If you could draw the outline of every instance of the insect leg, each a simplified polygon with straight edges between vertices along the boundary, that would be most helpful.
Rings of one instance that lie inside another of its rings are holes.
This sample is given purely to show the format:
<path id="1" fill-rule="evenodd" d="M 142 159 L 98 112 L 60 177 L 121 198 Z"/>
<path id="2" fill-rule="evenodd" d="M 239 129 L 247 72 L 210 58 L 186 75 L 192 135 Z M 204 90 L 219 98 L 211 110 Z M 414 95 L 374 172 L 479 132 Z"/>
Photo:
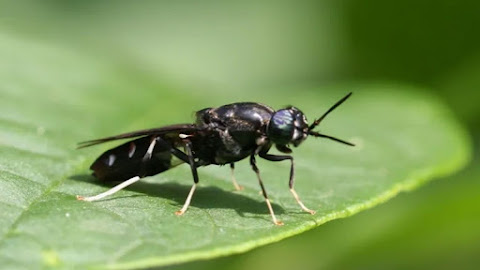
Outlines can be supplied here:
<path id="1" fill-rule="evenodd" d="M 140 177 L 143 177 L 145 173 L 145 168 L 143 164 L 151 158 L 157 139 L 161 139 L 156 137 L 152 137 L 150 144 L 146 153 L 142 160 L 142 165 L 140 169 L 140 175 L 135 176 L 123 182 L 104 192 L 94 196 L 86 197 L 78 195 L 76 196 L 77 200 L 90 201 L 96 201 L 113 194 L 126 187 L 136 182 L 142 178 Z"/>
<path id="2" fill-rule="evenodd" d="M 152 156 L 153 151 L 158 139 L 161 139 L 157 137 L 152 137 L 151 141 L 146 153 L 143 158 L 142 161 L 144 162 L 150 160 Z"/>
<path id="3" fill-rule="evenodd" d="M 122 189 L 136 182 L 141 179 L 139 176 L 135 176 L 126 181 L 123 182 L 108 190 L 107 191 L 94 196 L 86 197 L 78 195 L 76 196 L 77 200 L 88 201 L 96 201 L 113 194 Z"/>
<path id="4" fill-rule="evenodd" d="M 157 143 L 165 148 L 169 148 L 171 153 L 179 159 L 183 161 L 183 162 L 190 163 L 189 160 L 188 156 L 180 150 L 179 150 L 175 147 L 171 145 L 161 138 L 159 137 L 158 136 Z"/>
<path id="5" fill-rule="evenodd" d="M 147 151 L 142 159 L 142 161 L 140 169 L 140 177 L 144 177 L 146 174 L 146 168 L 145 164 L 151 159 L 153 151 L 158 140 L 159 141 L 164 142 L 161 138 L 157 137 L 152 137 L 150 143 L 149 147 L 148 147 Z"/>
<path id="6" fill-rule="evenodd" d="M 309 213 L 313 215 L 316 212 L 306 207 L 300 199 L 294 188 L 294 181 L 295 177 L 294 170 L 294 161 L 292 156 L 284 155 L 273 155 L 265 153 L 260 153 L 259 156 L 267 160 L 276 162 L 277 161 L 290 160 L 291 164 L 290 172 L 289 187 L 292 194 L 297 202 L 304 211 Z"/>
<path id="7" fill-rule="evenodd" d="M 262 190 L 262 193 L 264 197 L 271 215 L 272 217 L 273 223 L 276 225 L 283 225 L 283 222 L 276 219 L 274 212 L 269 199 L 266 192 L 265 188 L 261 179 L 259 170 L 256 164 L 256 162 L 254 154 L 252 154 L 250 158 L 250 163 L 257 176 L 259 183 L 260 186 Z"/>
<path id="8" fill-rule="evenodd" d="M 243 186 L 240 186 L 237 182 L 234 174 L 234 170 L 235 168 L 234 163 L 230 163 L 231 173 L 231 178 L 234 186 L 237 191 L 239 191 L 243 190 Z"/>
<path id="9" fill-rule="evenodd" d="M 183 215 L 188 208 L 188 206 L 189 206 L 198 182 L 199 182 L 199 180 L 197 172 L 197 167 L 195 163 L 192 151 L 192 145 L 190 141 L 187 141 L 185 145 L 186 153 L 188 157 L 188 161 L 190 165 L 193 177 L 194 178 L 194 182 L 183 206 L 180 210 L 175 212 L 176 215 Z"/>

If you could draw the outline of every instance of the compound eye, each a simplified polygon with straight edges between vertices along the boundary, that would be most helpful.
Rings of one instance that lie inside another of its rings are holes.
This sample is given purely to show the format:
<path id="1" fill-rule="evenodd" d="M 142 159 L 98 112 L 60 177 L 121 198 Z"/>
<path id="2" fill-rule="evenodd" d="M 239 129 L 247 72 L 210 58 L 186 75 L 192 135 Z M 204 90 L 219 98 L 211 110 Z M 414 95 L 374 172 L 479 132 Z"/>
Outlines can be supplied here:
<path id="1" fill-rule="evenodd" d="M 278 111 L 274 113 L 270 121 L 267 132 L 269 137 L 274 143 L 284 145 L 288 144 L 291 140 L 294 132 L 294 117 L 291 111 L 286 109 Z"/>

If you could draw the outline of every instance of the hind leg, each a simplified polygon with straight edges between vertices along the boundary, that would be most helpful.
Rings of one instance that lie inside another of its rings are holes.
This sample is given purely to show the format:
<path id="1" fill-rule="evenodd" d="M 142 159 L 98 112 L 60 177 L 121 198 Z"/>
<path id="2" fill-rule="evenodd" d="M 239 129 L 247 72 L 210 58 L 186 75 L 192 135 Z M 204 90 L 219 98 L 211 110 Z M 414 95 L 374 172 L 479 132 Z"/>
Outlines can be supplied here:
<path id="1" fill-rule="evenodd" d="M 162 140 L 159 138 L 153 137 L 145 154 L 142 160 L 142 165 L 140 170 L 139 175 L 133 177 L 123 182 L 104 192 L 94 196 L 87 197 L 78 195 L 76 196 L 77 200 L 88 201 L 96 201 L 104 198 L 117 192 L 134 183 L 138 181 L 144 176 L 145 172 L 145 168 L 144 164 L 150 160 L 152 156 L 153 151 L 158 140 Z"/>
<path id="2" fill-rule="evenodd" d="M 99 194 L 94 196 L 86 197 L 78 195 L 76 196 L 77 200 L 88 201 L 96 201 L 113 194 L 130 185 L 136 182 L 141 179 L 139 176 L 135 176 L 130 179 L 119 184 L 105 192 Z"/>

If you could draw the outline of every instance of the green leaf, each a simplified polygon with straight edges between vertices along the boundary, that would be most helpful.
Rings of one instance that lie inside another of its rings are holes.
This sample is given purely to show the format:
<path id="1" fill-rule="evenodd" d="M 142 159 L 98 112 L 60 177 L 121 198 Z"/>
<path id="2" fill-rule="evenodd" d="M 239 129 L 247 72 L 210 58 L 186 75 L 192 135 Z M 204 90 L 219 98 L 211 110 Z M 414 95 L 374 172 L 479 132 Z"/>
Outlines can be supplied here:
<path id="1" fill-rule="evenodd" d="M 333 219 L 346 217 L 380 203 L 405 190 L 410 190 L 430 179 L 450 173 L 462 167 L 470 157 L 468 138 L 465 132 L 436 98 L 415 87 L 383 84 L 348 84 L 326 87 L 301 87 L 269 90 L 245 89 L 241 91 L 188 89 L 169 87 L 154 78 L 123 66 L 115 65 L 106 59 L 36 41 L 22 40 L 3 34 L 0 38 L 0 155 L 0 263 L 5 268 L 60 267 L 80 267 L 135 268 L 157 266 L 238 253 L 300 233 Z M 250 100 L 269 104 L 277 108 L 289 104 L 297 105 L 312 119 L 319 116 L 345 93 L 354 90 L 354 96 L 332 114 L 321 125 L 322 132 L 355 142 L 357 146 L 353 148 L 322 139 L 309 139 L 295 150 L 296 174 L 296 189 L 306 205 L 318 212 L 313 216 L 302 212 L 288 190 L 288 162 L 273 163 L 259 160 L 259 167 L 276 213 L 286 226 L 274 226 L 259 190 L 257 181 L 247 162 L 240 162 L 236 171 L 236 177 L 245 190 L 236 193 L 231 185 L 229 168 L 214 166 L 199 169 L 200 185 L 186 214 L 180 217 L 173 215 L 183 203 L 192 183 L 189 168 L 185 165 L 146 179 L 104 200 L 92 203 L 76 201 L 75 194 L 90 195 L 99 193 L 108 189 L 89 175 L 88 167 L 97 155 L 115 144 L 75 151 L 76 142 L 137 129 L 191 121 L 193 112 L 208 106 L 216 106 L 235 101 Z"/>
<path id="2" fill-rule="evenodd" d="M 188 263 L 169 268 L 170 270 L 207 269 L 274 269 L 279 270 L 302 269 L 446 269 L 453 265 L 458 269 L 475 269 L 480 261 L 478 254 L 480 246 L 480 218 L 480 198 L 478 191 L 480 187 L 480 169 L 477 158 L 469 167 L 461 173 L 435 182 L 414 193 L 402 194 L 393 200 L 347 219 L 337 220 L 295 237 L 244 254 L 200 262 Z"/>

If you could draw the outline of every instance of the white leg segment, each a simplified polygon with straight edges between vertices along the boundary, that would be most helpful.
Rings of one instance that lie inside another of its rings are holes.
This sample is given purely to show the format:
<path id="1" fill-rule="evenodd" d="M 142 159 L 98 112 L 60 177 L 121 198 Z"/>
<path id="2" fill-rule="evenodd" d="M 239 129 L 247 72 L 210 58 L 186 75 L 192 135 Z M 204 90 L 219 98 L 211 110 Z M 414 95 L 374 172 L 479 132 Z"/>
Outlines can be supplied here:
<path id="1" fill-rule="evenodd" d="M 143 159 L 143 160 L 147 160 L 151 158 L 154 148 L 156 144 L 156 138 L 153 138 L 145 155 Z"/>
<path id="2" fill-rule="evenodd" d="M 300 199 L 298 195 L 294 189 L 292 187 L 290 190 L 294 197 L 297 202 L 304 211 L 309 213 L 313 215 L 316 213 L 315 211 L 310 209 L 306 207 Z"/>
<path id="3" fill-rule="evenodd" d="M 136 176 L 134 177 L 121 183 L 107 191 L 94 196 L 88 197 L 81 196 L 77 195 L 77 200 L 88 201 L 96 201 L 113 194 L 122 189 L 140 180 L 140 176 Z"/>
<path id="4" fill-rule="evenodd" d="M 243 190 L 243 186 L 239 185 L 234 174 L 234 170 L 235 169 L 231 168 L 231 177 L 234 187 L 236 191 L 240 191 Z"/>
<path id="5" fill-rule="evenodd" d="M 193 184 L 185 202 L 183 206 L 180 210 L 175 212 L 176 215 L 183 215 L 187 209 L 190 204 L 192 197 L 196 188 L 196 184 Z"/>
<path id="6" fill-rule="evenodd" d="M 281 221 L 277 220 L 277 219 L 275 215 L 269 199 L 267 198 L 265 198 L 265 200 L 266 202 L 271 215 L 273 223 L 280 226 L 284 225 L 285 224 Z"/>

